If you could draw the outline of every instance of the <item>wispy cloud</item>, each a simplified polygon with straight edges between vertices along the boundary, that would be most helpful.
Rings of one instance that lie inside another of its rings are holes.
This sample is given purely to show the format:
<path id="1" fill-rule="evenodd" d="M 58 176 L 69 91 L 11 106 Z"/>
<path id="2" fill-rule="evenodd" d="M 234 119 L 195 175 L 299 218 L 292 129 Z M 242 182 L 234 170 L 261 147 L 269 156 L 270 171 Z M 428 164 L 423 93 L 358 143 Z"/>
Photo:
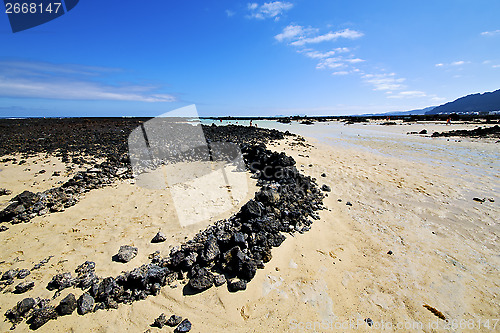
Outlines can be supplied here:
<path id="1" fill-rule="evenodd" d="M 356 39 L 365 35 L 363 33 L 355 30 L 347 29 L 341 30 L 334 32 L 329 32 L 325 34 L 316 35 L 319 29 L 313 28 L 306 28 L 299 25 L 292 24 L 285 27 L 281 33 L 275 36 L 275 39 L 281 42 L 285 41 L 290 42 L 290 45 L 297 46 L 303 46 L 307 44 L 316 44 L 328 41 L 335 41 L 341 38 L 348 39 Z"/>
<path id="2" fill-rule="evenodd" d="M 342 58 L 338 57 L 336 58 L 327 58 L 320 61 L 316 67 L 318 69 L 333 69 L 342 67 L 346 67 L 346 64 L 344 63 Z"/>
<path id="3" fill-rule="evenodd" d="M 326 58 L 331 57 L 337 54 L 350 52 L 350 49 L 346 48 L 347 47 L 343 47 L 341 48 L 337 48 L 333 50 L 324 52 L 317 51 L 312 49 L 299 50 L 298 52 L 303 54 L 308 57 L 314 59 L 322 59 Z"/>
<path id="4" fill-rule="evenodd" d="M 416 98 L 431 97 L 422 91 L 412 90 L 406 90 L 409 88 L 403 83 L 407 80 L 395 74 L 397 73 L 370 73 L 371 71 L 366 71 L 366 64 L 360 69 L 358 65 L 366 60 L 356 56 L 353 52 L 351 48 L 341 46 L 324 50 L 324 44 L 327 42 L 336 42 L 340 43 L 343 40 L 355 40 L 365 36 L 362 32 L 351 29 L 345 29 L 321 34 L 319 29 L 311 27 L 307 27 L 295 24 L 291 24 L 283 28 L 282 32 L 274 36 L 277 41 L 285 43 L 296 48 L 298 52 L 309 58 L 317 61 L 316 69 L 321 70 L 330 70 L 332 76 L 358 75 L 366 83 L 372 86 L 374 91 L 382 91 L 386 92 L 388 98 Z M 455 66 L 467 63 L 464 61 L 452 63 Z M 437 64 L 437 68 L 446 64 Z"/>
<path id="5" fill-rule="evenodd" d="M 488 37 L 500 35 L 500 30 L 496 30 L 492 31 L 486 31 L 481 33 L 482 36 L 488 36 Z"/>
<path id="6" fill-rule="evenodd" d="M 403 78 L 398 78 L 395 73 L 385 73 L 381 74 L 366 74 L 362 76 L 365 82 L 371 84 L 374 88 L 374 90 L 385 90 L 390 91 L 403 89 L 406 87 L 402 83 L 406 80 Z"/>
<path id="7" fill-rule="evenodd" d="M 466 65 L 471 63 L 470 61 L 458 60 L 460 61 L 456 61 L 449 63 L 439 63 L 435 64 L 435 67 L 446 67 L 457 66 L 461 66 Z"/>
<path id="8" fill-rule="evenodd" d="M 336 71 L 338 72 L 333 72 L 332 75 L 337 76 L 341 76 L 350 74 L 350 72 L 348 71 Z"/>
<path id="9" fill-rule="evenodd" d="M 288 41 L 296 39 L 309 34 L 313 33 L 317 29 L 310 28 L 306 28 L 302 26 L 298 25 L 291 24 L 291 25 L 286 26 L 280 34 L 274 36 L 275 39 L 280 42 Z"/>
<path id="10" fill-rule="evenodd" d="M 355 58 L 333 57 L 329 57 L 331 58 L 325 58 L 320 60 L 320 61 L 316 67 L 318 69 L 326 69 L 330 68 L 331 69 L 344 67 L 348 67 L 350 63 L 351 64 L 361 63 L 359 62 L 364 62 L 364 60 L 363 59 Z"/>
<path id="11" fill-rule="evenodd" d="M 159 87 L 148 85 L 128 85 L 108 83 L 103 83 L 103 79 L 110 79 L 108 75 L 121 71 L 120 69 L 77 65 L 71 64 L 56 64 L 40 62 L 20 61 L 0 61 L 0 97 L 29 98 L 57 99 L 68 100 L 104 100 L 127 101 L 156 102 L 172 102 L 176 100 L 175 96 L 161 92 Z"/>
<path id="12" fill-rule="evenodd" d="M 306 27 L 294 24 L 291 24 L 283 28 L 282 32 L 273 37 L 280 42 L 285 42 L 297 48 L 297 52 L 302 54 L 309 58 L 318 60 L 316 68 L 321 70 L 328 69 L 334 69 L 343 68 L 344 70 L 340 71 L 336 71 L 334 75 L 345 75 L 354 72 L 354 68 L 348 69 L 351 65 L 365 61 L 356 57 L 351 53 L 351 49 L 344 47 L 339 47 L 325 51 L 310 47 L 309 44 L 318 44 L 327 41 L 334 41 L 341 38 L 354 39 L 363 36 L 363 33 L 348 29 L 323 34 L 319 34 L 319 29 L 310 27 Z M 305 45 L 309 46 L 306 49 Z"/>
<path id="13" fill-rule="evenodd" d="M 285 12 L 293 8 L 293 4 L 289 2 L 275 1 L 273 2 L 265 3 L 259 6 L 257 3 L 250 3 L 246 6 L 250 12 L 248 17 L 258 19 L 274 18 L 275 20 L 279 20 L 280 16 Z"/>
<path id="14" fill-rule="evenodd" d="M 387 97 L 389 98 L 393 98 L 397 99 L 404 98 L 417 98 L 426 97 L 427 95 L 425 92 L 421 91 L 401 91 L 396 94 L 392 94 Z"/>
<path id="15" fill-rule="evenodd" d="M 429 99 L 433 102 L 443 102 L 447 100 L 447 99 L 443 97 L 434 96 Z"/>
<path id="16" fill-rule="evenodd" d="M 225 10 L 226 15 L 229 17 L 231 17 L 235 15 L 236 13 L 233 11 L 229 10 Z"/>
<path id="17" fill-rule="evenodd" d="M 314 44 L 321 43 L 327 41 L 334 41 L 340 38 L 351 39 L 356 39 L 361 37 L 365 34 L 354 30 L 348 29 L 343 30 L 334 32 L 330 32 L 325 34 L 312 37 L 301 37 L 297 40 L 291 43 L 291 45 L 298 46 L 303 46 L 307 44 Z"/>

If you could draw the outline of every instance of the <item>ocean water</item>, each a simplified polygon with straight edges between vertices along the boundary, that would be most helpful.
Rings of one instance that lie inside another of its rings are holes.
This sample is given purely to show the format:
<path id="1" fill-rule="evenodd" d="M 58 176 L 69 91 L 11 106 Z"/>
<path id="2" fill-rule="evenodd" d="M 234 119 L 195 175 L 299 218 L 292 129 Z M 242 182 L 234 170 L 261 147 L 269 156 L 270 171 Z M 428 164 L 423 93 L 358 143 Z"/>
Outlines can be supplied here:
<path id="1" fill-rule="evenodd" d="M 256 121 L 252 123 L 262 128 L 270 128 L 287 131 L 307 137 L 315 138 L 320 142 L 335 147 L 341 147 L 345 149 L 361 149 L 377 154 L 418 162 L 423 162 L 433 166 L 445 167 L 451 177 L 457 177 L 472 184 L 468 185 L 488 186 L 490 191 L 496 194 L 500 193 L 500 153 L 499 144 L 492 141 L 476 140 L 457 138 L 434 138 L 426 136 L 405 134 L 409 131 L 416 130 L 404 125 L 384 126 L 373 124 L 358 124 L 346 125 L 342 122 L 335 121 L 305 125 L 295 122 L 288 124 L 283 124 L 273 121 Z M 241 125 L 249 125 L 249 121 L 217 121 L 203 120 L 202 123 L 209 125 L 213 123 L 220 125 L 232 124 Z M 444 127 L 438 131 L 451 129 Z M 424 123 L 421 128 L 425 128 Z"/>

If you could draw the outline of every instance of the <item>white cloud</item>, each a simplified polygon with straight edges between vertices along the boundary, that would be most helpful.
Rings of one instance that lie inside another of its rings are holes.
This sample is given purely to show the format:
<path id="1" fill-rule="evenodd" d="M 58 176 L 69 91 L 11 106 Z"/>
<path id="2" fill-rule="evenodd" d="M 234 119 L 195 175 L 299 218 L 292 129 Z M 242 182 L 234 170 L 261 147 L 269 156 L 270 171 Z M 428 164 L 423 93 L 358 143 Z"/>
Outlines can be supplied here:
<path id="1" fill-rule="evenodd" d="M 335 51 L 321 52 L 313 50 L 305 53 L 304 54 L 308 57 L 314 59 L 320 59 L 327 58 L 333 56 L 338 52 Z"/>
<path id="2" fill-rule="evenodd" d="M 304 28 L 303 26 L 291 24 L 291 25 L 286 26 L 281 33 L 273 37 L 280 42 L 291 40 L 307 35 L 313 32 L 316 29 L 308 28 Z"/>
<path id="3" fill-rule="evenodd" d="M 235 15 L 236 14 L 235 12 L 230 10 L 226 10 L 225 12 L 228 17 L 231 17 Z"/>
<path id="4" fill-rule="evenodd" d="M 291 43 L 291 45 L 298 46 L 303 46 L 307 44 L 315 44 L 327 41 L 331 41 L 336 40 L 340 38 L 353 39 L 361 38 L 364 34 L 360 32 L 353 30 L 349 29 L 345 29 L 340 31 L 334 32 L 330 32 L 326 34 L 313 37 L 301 37 L 297 40 Z"/>
<path id="5" fill-rule="evenodd" d="M 500 68 L 500 65 L 492 65 L 492 68 Z"/>
<path id="6" fill-rule="evenodd" d="M 420 91 L 403 91 L 398 93 L 395 95 L 391 95 L 387 97 L 390 98 L 395 98 L 397 99 L 402 98 L 418 98 L 425 97 L 428 95 L 424 92 Z"/>
<path id="7" fill-rule="evenodd" d="M 435 96 L 431 98 L 431 101 L 436 102 L 441 102 L 446 101 L 446 98 L 444 98 Z"/>
<path id="8" fill-rule="evenodd" d="M 298 52 L 303 54 L 310 58 L 315 59 L 321 59 L 331 57 L 335 55 L 335 54 L 348 52 L 351 51 L 347 48 L 343 47 L 344 48 L 337 48 L 333 50 L 325 52 L 315 51 L 317 50 L 309 49 L 299 50 Z"/>
<path id="9" fill-rule="evenodd" d="M 342 67 L 346 67 L 345 63 L 344 63 L 342 58 L 336 57 L 338 58 L 327 58 L 320 61 L 316 67 L 318 69 L 333 69 Z"/>
<path id="10" fill-rule="evenodd" d="M 374 90 L 386 90 L 390 91 L 403 89 L 405 86 L 401 83 L 406 80 L 403 78 L 397 78 L 395 73 L 387 73 L 389 74 L 383 73 L 385 74 L 366 74 L 361 77 L 365 80 L 364 81 L 374 86 Z"/>
<path id="11" fill-rule="evenodd" d="M 349 59 L 345 59 L 345 61 L 350 63 L 353 64 L 358 63 L 366 61 L 365 60 L 358 58 L 351 58 Z"/>
<path id="12" fill-rule="evenodd" d="M 350 39 L 354 39 L 362 37 L 363 33 L 350 29 L 346 29 L 334 32 L 329 32 L 325 34 L 318 34 L 319 29 L 309 27 L 307 28 L 295 24 L 291 24 L 283 28 L 282 32 L 273 37 L 280 42 L 286 42 L 290 45 L 298 47 L 297 52 L 302 54 L 307 57 L 318 61 L 315 69 L 324 70 L 334 70 L 331 74 L 335 76 L 346 75 L 353 73 L 357 73 L 363 76 L 363 72 L 359 69 L 352 66 L 366 60 L 353 56 L 350 48 L 344 47 L 339 47 L 328 50 L 319 50 L 315 47 L 311 47 L 310 44 L 318 44 L 327 41 L 333 41 L 341 38 Z M 344 53 L 351 53 L 346 56 L 343 56 Z"/>
<path id="13" fill-rule="evenodd" d="M 493 31 L 486 31 L 481 33 L 482 36 L 491 36 L 489 37 L 493 36 L 500 35 L 500 30 L 495 30 Z"/>
<path id="14" fill-rule="evenodd" d="M 339 76 L 347 75 L 351 72 L 345 71 L 336 71 L 338 72 L 333 72 L 332 75 Z"/>
<path id="15" fill-rule="evenodd" d="M 470 61 L 458 60 L 460 61 L 456 61 L 449 63 L 439 63 L 434 66 L 436 67 L 443 67 L 460 66 L 472 63 Z"/>
<path id="16" fill-rule="evenodd" d="M 119 85 L 102 82 L 105 75 L 118 70 L 76 65 L 54 64 L 38 62 L 18 61 L 2 61 L 0 68 L 0 97 L 57 99 L 70 100 L 102 100 L 156 102 L 172 102 L 177 100 L 174 95 L 158 92 L 158 87 L 143 85 Z M 98 76 L 100 80 L 88 80 L 93 76 Z M 9 66 L 4 66 L 7 62 Z"/>
<path id="17" fill-rule="evenodd" d="M 290 10 L 293 6 L 293 4 L 289 2 L 275 1 L 273 2 L 265 3 L 260 6 L 256 3 L 248 3 L 248 10 L 251 12 L 249 16 L 251 18 L 262 19 L 269 18 L 273 18 L 277 21 L 281 15 L 286 11 Z"/>

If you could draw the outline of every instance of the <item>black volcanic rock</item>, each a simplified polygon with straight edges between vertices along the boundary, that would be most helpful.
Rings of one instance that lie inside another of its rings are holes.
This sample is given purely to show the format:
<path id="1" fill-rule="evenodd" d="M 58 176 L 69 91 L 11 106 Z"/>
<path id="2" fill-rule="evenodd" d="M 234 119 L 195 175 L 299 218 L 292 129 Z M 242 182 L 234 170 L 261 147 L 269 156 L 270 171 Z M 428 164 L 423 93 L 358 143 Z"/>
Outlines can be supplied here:
<path id="1" fill-rule="evenodd" d="M 62 299 L 58 306 L 57 305 L 56 309 L 59 315 L 69 315 L 73 313 L 77 307 L 77 301 L 74 294 L 70 293 L 66 297 Z"/>
<path id="2" fill-rule="evenodd" d="M 135 247 L 128 245 L 124 245 L 122 246 L 121 246 L 116 256 L 116 260 L 121 262 L 126 263 L 133 259 L 137 254 L 139 250 Z"/>
<path id="3" fill-rule="evenodd" d="M 167 320 L 165 314 L 163 313 L 157 318 L 156 318 L 154 322 L 151 326 L 155 327 L 159 327 L 157 328 L 161 329 L 167 324 Z"/>
<path id="4" fill-rule="evenodd" d="M 33 311 L 31 316 L 28 321 L 29 324 L 31 329 L 35 330 L 39 328 L 45 324 L 50 320 L 57 319 L 57 313 L 54 307 L 50 306 L 46 306 L 38 309 L 36 309 Z"/>
<path id="5" fill-rule="evenodd" d="M 201 259 L 203 262 L 208 263 L 212 262 L 220 253 L 220 251 L 216 238 L 212 236 L 210 236 L 206 241 L 204 244 L 203 253 L 202 251 Z"/>
<path id="6" fill-rule="evenodd" d="M 95 273 L 95 263 L 91 261 L 86 261 L 75 269 L 75 273 L 77 273 L 76 283 L 75 281 L 76 286 L 82 289 L 86 289 L 94 284 L 99 282 L 99 279 Z"/>
<path id="7" fill-rule="evenodd" d="M 32 281 L 28 282 L 22 282 L 15 286 L 15 291 L 13 292 L 19 294 L 24 293 L 30 290 L 34 287 L 35 283 Z"/>
<path id="8" fill-rule="evenodd" d="M 27 316 L 29 313 L 37 304 L 36 300 L 32 298 L 25 298 L 17 303 L 17 305 L 13 308 L 6 311 L 5 315 L 7 320 L 8 320 L 13 324 L 15 325 L 23 320 L 23 318 Z"/>
<path id="9" fill-rule="evenodd" d="M 185 319 L 175 328 L 174 332 L 177 333 L 181 333 L 188 332 L 191 330 L 192 326 L 191 322 L 187 319 Z"/>
<path id="10" fill-rule="evenodd" d="M 87 293 L 85 293 L 78 299 L 77 304 L 78 314 L 83 315 L 93 310 L 95 302 L 93 297 Z"/>
<path id="11" fill-rule="evenodd" d="M 241 210 L 241 214 L 246 218 L 249 219 L 257 217 L 259 217 L 262 215 L 262 211 L 264 207 L 261 202 L 255 201 L 256 200 L 251 200 L 243 206 Z"/>
<path id="12" fill-rule="evenodd" d="M 9 195 L 13 194 L 12 193 L 12 191 L 10 190 L 8 190 L 4 188 L 0 188 L 0 196 Z"/>
<path id="13" fill-rule="evenodd" d="M 49 283 L 48 282 L 47 289 L 50 290 L 59 290 L 59 291 L 70 287 L 75 285 L 77 281 L 76 279 L 72 277 L 71 273 L 67 272 L 68 273 L 62 273 L 55 275 Z"/>
<path id="14" fill-rule="evenodd" d="M 479 127 L 475 129 L 471 130 L 456 130 L 444 132 L 434 132 L 431 137 L 450 137 L 454 136 L 465 137 L 483 137 L 500 138 L 500 125 L 496 125 L 491 127 Z"/>
<path id="15" fill-rule="evenodd" d="M 228 290 L 231 292 L 235 292 L 243 290 L 246 290 L 247 285 L 245 281 L 241 280 L 233 280 L 228 283 Z"/>
<path id="16" fill-rule="evenodd" d="M 226 279 L 224 275 L 221 274 L 219 275 L 214 276 L 214 284 L 217 288 L 225 283 L 226 283 Z"/>
<path id="17" fill-rule="evenodd" d="M 207 271 L 206 269 L 202 268 L 197 272 L 196 276 L 192 277 L 189 281 L 189 286 L 193 289 L 197 291 L 202 291 L 210 288 L 213 286 L 213 282 L 214 278 L 213 274 Z"/>
<path id="18" fill-rule="evenodd" d="M 19 270 L 17 269 L 13 269 L 9 270 L 2 274 L 1 280 L 11 280 L 17 277 L 19 272 Z"/>
<path id="19" fill-rule="evenodd" d="M 166 321 L 166 325 L 171 326 L 169 327 L 174 327 L 178 325 L 182 322 L 182 318 L 181 316 L 173 315 Z"/>
<path id="20" fill-rule="evenodd" d="M 166 241 L 167 238 L 166 237 L 160 230 L 153 238 L 151 241 L 153 243 L 158 243 Z"/>
<path id="21" fill-rule="evenodd" d="M 26 269 L 22 269 L 18 271 L 17 278 L 22 279 L 26 278 L 31 273 L 30 270 Z"/>

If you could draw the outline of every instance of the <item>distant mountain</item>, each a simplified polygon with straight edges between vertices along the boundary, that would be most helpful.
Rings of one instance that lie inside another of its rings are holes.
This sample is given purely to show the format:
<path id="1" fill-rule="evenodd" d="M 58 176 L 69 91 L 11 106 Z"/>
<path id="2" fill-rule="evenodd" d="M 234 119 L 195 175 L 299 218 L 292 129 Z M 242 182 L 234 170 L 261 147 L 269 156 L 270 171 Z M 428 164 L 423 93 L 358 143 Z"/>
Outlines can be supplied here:
<path id="1" fill-rule="evenodd" d="M 474 94 L 462 97 L 452 102 L 447 103 L 437 107 L 425 113 L 430 115 L 435 114 L 468 113 L 499 111 L 500 109 L 500 89 L 493 92 L 488 92 L 481 94 Z"/>
<path id="2" fill-rule="evenodd" d="M 432 110 L 436 107 L 434 106 L 430 107 L 428 107 L 423 109 L 419 109 L 407 111 L 396 111 L 384 113 L 374 114 L 365 114 L 362 116 L 396 116 L 415 115 L 423 115 Z"/>

